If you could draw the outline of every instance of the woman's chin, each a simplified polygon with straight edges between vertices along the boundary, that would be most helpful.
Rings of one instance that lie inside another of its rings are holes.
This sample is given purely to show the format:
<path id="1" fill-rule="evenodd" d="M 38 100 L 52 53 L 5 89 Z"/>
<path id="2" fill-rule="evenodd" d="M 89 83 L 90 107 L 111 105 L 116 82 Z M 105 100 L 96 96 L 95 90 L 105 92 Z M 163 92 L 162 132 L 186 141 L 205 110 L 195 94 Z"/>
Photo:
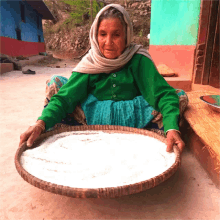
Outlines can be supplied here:
<path id="1" fill-rule="evenodd" d="M 110 59 L 115 59 L 119 56 L 114 53 L 104 52 L 104 54 L 105 58 Z"/>

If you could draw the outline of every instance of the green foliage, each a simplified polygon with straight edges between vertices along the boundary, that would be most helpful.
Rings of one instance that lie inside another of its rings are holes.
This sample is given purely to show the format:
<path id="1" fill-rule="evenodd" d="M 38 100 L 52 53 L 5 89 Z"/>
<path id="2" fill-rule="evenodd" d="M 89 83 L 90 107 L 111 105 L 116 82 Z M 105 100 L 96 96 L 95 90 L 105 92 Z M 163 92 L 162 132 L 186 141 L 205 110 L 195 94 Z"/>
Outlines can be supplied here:
<path id="1" fill-rule="evenodd" d="M 84 20 L 83 17 L 83 15 L 88 14 L 91 18 L 91 11 L 90 4 L 90 0 L 62 0 L 62 2 L 63 2 L 71 7 L 72 11 L 73 12 L 69 12 L 70 17 L 71 15 L 72 21 L 76 24 L 82 24 Z M 104 5 L 103 3 L 98 3 L 98 1 L 94 0 L 92 2 L 92 17 L 94 18 L 98 12 Z M 66 21 L 69 22 L 71 21 Z"/>
<path id="2" fill-rule="evenodd" d="M 140 36 L 138 37 L 143 37 L 143 29 L 141 29 L 138 35 Z"/>
<path id="3" fill-rule="evenodd" d="M 70 18 L 68 18 L 65 20 L 64 21 L 61 26 L 60 28 L 61 32 L 63 30 L 69 30 L 69 31 L 73 29 L 71 28 L 75 28 L 73 27 L 77 24 L 76 23 L 71 16 Z"/>
<path id="4" fill-rule="evenodd" d="M 50 35 L 55 33 L 55 32 L 52 27 L 51 27 L 47 28 L 47 30 L 43 33 L 46 35 Z"/>
<path id="5" fill-rule="evenodd" d="M 104 3 L 103 2 L 99 2 L 99 4 L 97 1 L 93 0 L 93 17 L 94 19 L 97 13 L 98 13 L 100 9 L 104 7 Z"/>

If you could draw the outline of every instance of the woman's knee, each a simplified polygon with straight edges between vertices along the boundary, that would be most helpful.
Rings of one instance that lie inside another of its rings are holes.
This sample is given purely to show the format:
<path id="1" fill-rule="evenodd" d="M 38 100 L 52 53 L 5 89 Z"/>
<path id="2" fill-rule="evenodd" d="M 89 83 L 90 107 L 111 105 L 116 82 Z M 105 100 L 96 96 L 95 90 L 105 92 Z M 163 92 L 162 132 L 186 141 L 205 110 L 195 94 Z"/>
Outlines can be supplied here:
<path id="1" fill-rule="evenodd" d="M 51 84 L 55 82 L 56 83 L 62 84 L 63 85 L 67 83 L 68 79 L 65 77 L 57 75 L 55 75 L 51 76 L 51 77 L 48 81 L 49 84 Z"/>

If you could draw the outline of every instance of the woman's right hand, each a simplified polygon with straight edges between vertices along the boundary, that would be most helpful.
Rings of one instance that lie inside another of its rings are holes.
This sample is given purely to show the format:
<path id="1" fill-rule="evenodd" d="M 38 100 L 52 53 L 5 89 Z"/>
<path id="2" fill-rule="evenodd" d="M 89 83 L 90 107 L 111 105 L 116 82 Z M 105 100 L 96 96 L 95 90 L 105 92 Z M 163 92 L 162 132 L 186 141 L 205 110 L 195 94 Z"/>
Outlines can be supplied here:
<path id="1" fill-rule="evenodd" d="M 30 147 L 34 144 L 33 143 L 40 135 L 44 130 L 43 128 L 45 128 L 45 122 L 41 120 L 37 121 L 35 125 L 31 126 L 26 130 L 28 131 L 26 131 L 20 135 L 20 139 L 19 148 L 26 140 L 27 142 L 27 146 Z"/>

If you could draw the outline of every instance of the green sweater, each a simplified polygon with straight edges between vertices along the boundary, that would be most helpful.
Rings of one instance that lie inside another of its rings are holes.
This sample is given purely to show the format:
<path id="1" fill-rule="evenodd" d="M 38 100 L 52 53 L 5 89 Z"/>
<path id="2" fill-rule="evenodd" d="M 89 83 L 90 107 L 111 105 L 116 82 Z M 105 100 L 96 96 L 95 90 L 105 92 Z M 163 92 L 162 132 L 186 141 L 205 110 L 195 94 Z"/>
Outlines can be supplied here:
<path id="1" fill-rule="evenodd" d="M 135 54 L 131 60 L 120 70 L 116 72 L 108 74 L 103 73 L 99 74 L 88 74 L 73 72 L 67 83 L 63 85 L 59 92 L 52 97 L 47 107 L 43 110 L 42 114 L 37 120 L 43 120 L 46 124 L 46 129 L 52 128 L 55 124 L 60 122 L 68 113 L 72 113 L 78 103 L 81 103 L 85 101 L 90 93 L 94 95 L 98 100 L 112 100 L 116 101 L 127 100 L 132 100 L 137 96 L 142 95 L 149 104 L 156 110 L 162 113 L 163 117 L 164 130 L 165 132 L 170 129 L 174 129 L 179 130 L 178 122 L 179 114 L 179 100 L 178 96 L 175 92 L 175 89 L 171 87 L 159 73 L 150 59 L 140 54 Z"/>

